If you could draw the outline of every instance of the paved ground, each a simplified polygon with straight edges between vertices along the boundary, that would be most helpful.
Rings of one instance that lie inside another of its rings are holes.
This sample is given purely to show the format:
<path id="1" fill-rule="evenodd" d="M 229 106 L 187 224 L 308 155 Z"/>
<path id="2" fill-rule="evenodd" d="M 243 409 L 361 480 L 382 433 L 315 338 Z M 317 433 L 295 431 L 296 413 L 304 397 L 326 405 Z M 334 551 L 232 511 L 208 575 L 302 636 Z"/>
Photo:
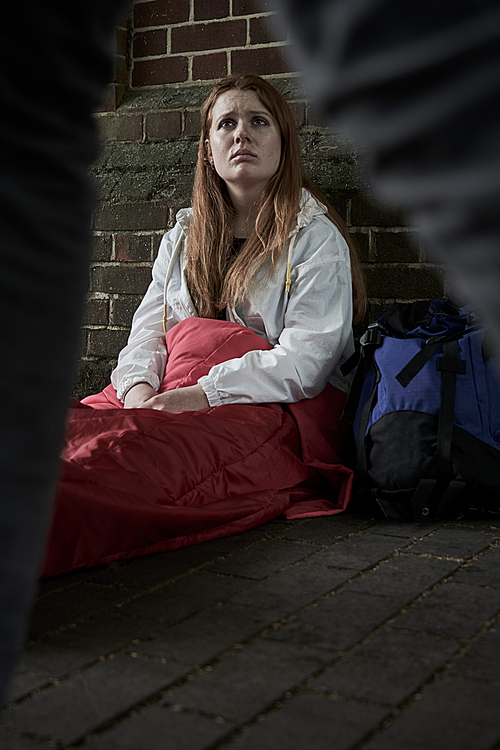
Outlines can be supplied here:
<path id="1" fill-rule="evenodd" d="M 278 520 L 246 534 L 42 582 L 27 645 L 0 728 L 0 750 L 30 750 L 47 747 L 110 750 L 490 750 L 500 747 L 500 520 L 419 526 L 350 515 L 290 522 Z"/>

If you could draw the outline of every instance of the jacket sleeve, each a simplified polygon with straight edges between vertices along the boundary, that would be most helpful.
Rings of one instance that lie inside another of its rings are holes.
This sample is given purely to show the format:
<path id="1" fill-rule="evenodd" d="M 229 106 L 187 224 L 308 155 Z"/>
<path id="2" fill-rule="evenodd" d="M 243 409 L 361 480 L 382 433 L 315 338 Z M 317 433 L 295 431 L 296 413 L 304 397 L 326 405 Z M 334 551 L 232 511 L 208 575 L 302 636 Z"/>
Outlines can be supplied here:
<path id="1" fill-rule="evenodd" d="M 339 252 L 339 242 L 344 243 L 343 239 L 333 231 L 308 260 L 295 266 L 292 275 L 292 285 L 284 319 L 284 327 L 273 350 L 249 352 L 243 356 L 213 367 L 207 375 L 198 381 L 204 390 L 211 406 L 230 403 L 249 403 L 294 402 L 317 395 L 324 389 L 334 369 L 352 342 L 352 289 L 350 265 L 347 247 Z"/>
<path id="2" fill-rule="evenodd" d="M 128 343 L 120 353 L 117 365 L 111 376 L 111 381 L 117 392 L 118 398 L 122 401 L 127 390 L 136 383 L 145 382 L 158 391 L 164 374 L 167 352 L 163 327 L 164 305 L 164 284 L 168 266 L 172 251 L 172 230 L 163 237 L 158 254 L 152 269 L 152 281 L 142 301 L 134 315 Z"/>

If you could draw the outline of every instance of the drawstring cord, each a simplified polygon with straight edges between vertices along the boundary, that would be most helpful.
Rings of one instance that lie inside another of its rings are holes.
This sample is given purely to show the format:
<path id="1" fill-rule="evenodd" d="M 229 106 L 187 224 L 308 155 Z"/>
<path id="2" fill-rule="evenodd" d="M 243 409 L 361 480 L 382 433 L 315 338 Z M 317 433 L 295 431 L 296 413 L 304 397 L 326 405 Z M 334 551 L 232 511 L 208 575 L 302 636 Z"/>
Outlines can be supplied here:
<path id="1" fill-rule="evenodd" d="M 287 267 L 285 285 L 285 289 L 288 294 L 290 292 L 291 284 L 291 265 L 293 249 L 295 241 L 297 235 L 295 233 L 289 241 L 287 263 Z"/>
<path id="2" fill-rule="evenodd" d="M 180 251 L 183 238 L 183 234 L 181 234 L 177 242 L 170 260 L 164 284 L 164 304 L 163 329 L 166 333 L 167 313 L 167 299 L 166 295 L 167 291 L 167 287 L 172 274 L 175 261 Z M 290 239 L 288 247 L 287 266 L 285 284 L 285 289 L 288 294 L 292 285 L 291 276 L 291 265 L 293 250 L 296 238 L 296 233 Z"/>

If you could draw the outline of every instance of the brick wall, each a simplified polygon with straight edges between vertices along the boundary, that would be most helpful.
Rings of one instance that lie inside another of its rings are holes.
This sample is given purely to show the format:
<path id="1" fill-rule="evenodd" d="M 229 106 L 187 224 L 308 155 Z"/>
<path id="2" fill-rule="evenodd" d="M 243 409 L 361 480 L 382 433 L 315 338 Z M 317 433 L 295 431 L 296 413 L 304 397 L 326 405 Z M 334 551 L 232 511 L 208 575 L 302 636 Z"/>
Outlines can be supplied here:
<path id="1" fill-rule="evenodd" d="M 428 262 L 413 229 L 405 225 L 401 217 L 374 205 L 368 198 L 355 151 L 349 143 L 329 131 L 315 113 L 303 90 L 300 76 L 287 57 L 287 38 L 277 21 L 272 0 L 258 4 L 250 0 L 137 0 L 117 31 L 115 78 L 96 117 L 103 141 L 101 156 L 92 170 L 100 197 L 94 216 L 94 241 L 86 319 L 82 331 L 81 362 L 74 393 L 78 398 L 106 386 L 119 351 L 126 341 L 132 316 L 149 282 L 151 267 L 163 233 L 173 225 L 177 209 L 189 205 L 199 133 L 199 108 L 217 78 L 230 73 L 251 71 L 264 76 L 280 89 L 291 105 L 301 142 L 306 170 L 330 198 L 350 228 L 363 258 L 370 300 L 369 319 L 374 318 L 394 300 L 410 300 L 442 294 L 447 284 L 446 271 Z"/>

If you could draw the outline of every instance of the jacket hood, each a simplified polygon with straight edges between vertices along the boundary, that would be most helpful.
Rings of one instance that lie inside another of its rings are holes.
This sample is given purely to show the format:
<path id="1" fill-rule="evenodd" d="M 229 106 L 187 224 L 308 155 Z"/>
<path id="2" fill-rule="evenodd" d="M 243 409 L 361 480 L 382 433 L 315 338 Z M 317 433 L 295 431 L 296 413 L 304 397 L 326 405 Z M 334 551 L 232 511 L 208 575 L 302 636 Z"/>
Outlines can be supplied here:
<path id="1" fill-rule="evenodd" d="M 317 201 L 307 190 L 303 188 L 301 198 L 300 207 L 295 228 L 294 233 L 304 228 L 309 225 L 315 216 L 327 214 L 327 207 Z"/>
<path id="2" fill-rule="evenodd" d="M 327 208 L 316 200 L 307 190 L 303 188 L 301 198 L 299 211 L 295 227 L 290 234 L 292 235 L 309 225 L 315 216 L 327 214 Z M 187 234 L 192 215 L 192 208 L 185 208 L 178 211 L 176 215 L 176 220 L 185 234 Z"/>

